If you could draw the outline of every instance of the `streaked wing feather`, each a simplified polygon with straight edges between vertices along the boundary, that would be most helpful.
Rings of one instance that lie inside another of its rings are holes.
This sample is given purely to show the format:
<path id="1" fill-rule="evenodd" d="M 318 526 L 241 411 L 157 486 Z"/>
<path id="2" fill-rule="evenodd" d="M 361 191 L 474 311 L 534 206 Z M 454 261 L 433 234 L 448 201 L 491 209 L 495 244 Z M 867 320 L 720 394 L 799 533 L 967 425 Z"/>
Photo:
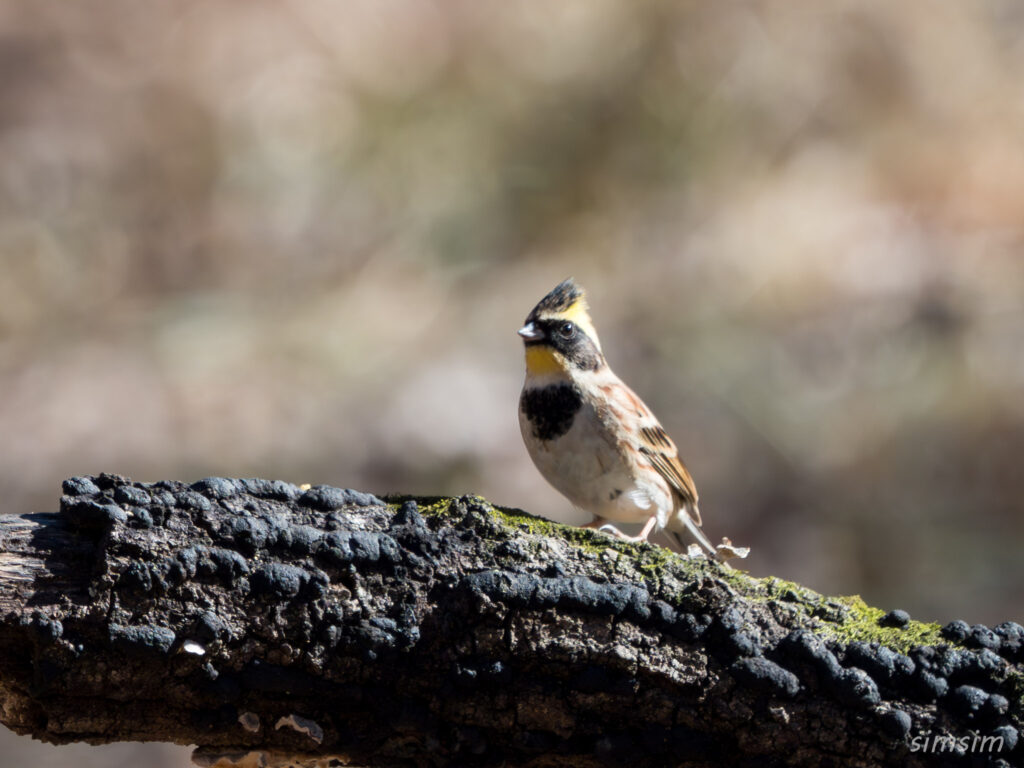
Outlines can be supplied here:
<path id="1" fill-rule="evenodd" d="M 650 410 L 637 395 L 624 384 L 619 381 L 619 386 L 613 389 L 620 406 L 633 412 L 642 425 L 639 431 L 639 450 L 681 499 L 696 524 L 701 525 L 700 515 L 697 506 L 698 496 L 694 482 L 689 472 L 678 456 L 678 449 Z"/>
<path id="2" fill-rule="evenodd" d="M 678 457 L 677 449 L 660 426 L 641 428 L 641 435 L 642 440 L 640 450 L 649 458 L 656 469 L 682 497 L 684 501 L 697 502 L 697 493 L 692 476 Z M 662 440 L 668 441 L 669 445 L 662 445 Z M 654 433 L 653 437 L 647 433 Z"/>

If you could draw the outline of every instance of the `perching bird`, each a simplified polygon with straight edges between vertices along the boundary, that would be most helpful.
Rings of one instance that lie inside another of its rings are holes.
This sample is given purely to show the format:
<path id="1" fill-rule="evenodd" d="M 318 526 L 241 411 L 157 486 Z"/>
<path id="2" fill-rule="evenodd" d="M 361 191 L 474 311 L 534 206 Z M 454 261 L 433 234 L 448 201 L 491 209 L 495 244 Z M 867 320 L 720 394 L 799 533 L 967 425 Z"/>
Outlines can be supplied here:
<path id="1" fill-rule="evenodd" d="M 545 479 L 577 507 L 594 515 L 594 520 L 585 527 L 596 527 L 630 540 L 646 540 L 653 528 L 667 529 L 681 545 L 685 541 L 678 535 L 685 531 L 713 558 L 719 554 L 702 531 L 697 492 L 691 475 L 678 457 L 677 447 L 645 404 L 608 366 L 589 314 L 584 292 L 569 278 L 558 285 L 536 305 L 518 332 L 525 344 L 526 375 L 519 406 L 520 429 L 530 456 Z M 644 523 L 640 535 L 628 538 L 608 522 Z"/>

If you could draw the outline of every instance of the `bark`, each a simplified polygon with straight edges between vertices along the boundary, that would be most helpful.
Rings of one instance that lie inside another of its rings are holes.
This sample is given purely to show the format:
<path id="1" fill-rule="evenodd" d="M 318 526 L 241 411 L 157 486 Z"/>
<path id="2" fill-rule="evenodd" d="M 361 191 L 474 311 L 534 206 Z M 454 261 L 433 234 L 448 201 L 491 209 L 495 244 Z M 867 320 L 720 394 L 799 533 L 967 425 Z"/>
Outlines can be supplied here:
<path id="1" fill-rule="evenodd" d="M 955 623 L 941 629 L 867 607 L 857 599 L 830 599 L 777 579 L 757 580 L 702 558 L 686 559 L 656 546 L 632 544 L 490 506 L 481 499 L 386 499 L 325 486 L 304 490 L 283 482 L 213 478 L 188 486 L 173 482 L 141 484 L 113 475 L 66 480 L 59 512 L 0 517 L 0 720 L 13 730 L 55 743 L 157 740 L 198 745 L 197 760 L 301 761 L 374 766 L 669 766 L 918 766 L 947 764 L 957 750 L 979 764 L 1021 764 L 1024 747 L 1016 746 L 1024 712 L 1023 629 L 1011 621 L 991 629 Z"/>

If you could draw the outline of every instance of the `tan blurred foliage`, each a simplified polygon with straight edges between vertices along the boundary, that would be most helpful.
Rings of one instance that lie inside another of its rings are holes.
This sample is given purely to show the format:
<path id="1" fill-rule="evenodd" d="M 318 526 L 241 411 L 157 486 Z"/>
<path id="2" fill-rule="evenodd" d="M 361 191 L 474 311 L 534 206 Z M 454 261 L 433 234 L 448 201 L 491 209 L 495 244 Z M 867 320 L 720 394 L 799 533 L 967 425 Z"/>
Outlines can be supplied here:
<path id="1" fill-rule="evenodd" d="M 108 470 L 146 479 L 260 475 L 386 492 L 482 493 L 494 501 L 579 522 L 535 472 L 520 443 L 515 407 L 522 375 L 517 325 L 541 294 L 570 273 L 587 287 L 610 362 L 658 412 L 697 479 L 708 532 L 754 546 L 748 567 L 940 621 L 1022 619 L 1024 451 L 1024 12 L 1011 0 L 956 4 L 917 2 L 586 2 L 493 4 L 419 1 L 0 3 L 0 496 L 9 512 L 54 507 L 63 476 Z"/>

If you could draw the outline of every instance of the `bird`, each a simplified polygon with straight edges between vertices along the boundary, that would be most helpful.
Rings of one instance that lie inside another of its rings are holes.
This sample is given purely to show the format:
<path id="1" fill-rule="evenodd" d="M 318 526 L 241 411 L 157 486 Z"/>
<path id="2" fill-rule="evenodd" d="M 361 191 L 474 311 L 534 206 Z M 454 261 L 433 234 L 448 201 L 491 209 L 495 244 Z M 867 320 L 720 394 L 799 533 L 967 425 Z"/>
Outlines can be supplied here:
<path id="1" fill-rule="evenodd" d="M 687 551 L 686 533 L 709 557 L 724 559 L 704 534 L 694 479 L 679 457 L 677 448 L 648 406 L 610 369 L 590 315 L 585 291 L 571 277 L 560 283 L 537 303 L 518 332 L 524 342 L 526 375 L 519 402 L 519 422 L 526 449 L 542 476 L 576 507 L 593 515 L 593 520 L 582 527 L 594 528 L 630 541 L 646 541 L 653 530 L 666 530 Z M 644 523 L 638 536 L 627 536 L 610 523 Z"/>

